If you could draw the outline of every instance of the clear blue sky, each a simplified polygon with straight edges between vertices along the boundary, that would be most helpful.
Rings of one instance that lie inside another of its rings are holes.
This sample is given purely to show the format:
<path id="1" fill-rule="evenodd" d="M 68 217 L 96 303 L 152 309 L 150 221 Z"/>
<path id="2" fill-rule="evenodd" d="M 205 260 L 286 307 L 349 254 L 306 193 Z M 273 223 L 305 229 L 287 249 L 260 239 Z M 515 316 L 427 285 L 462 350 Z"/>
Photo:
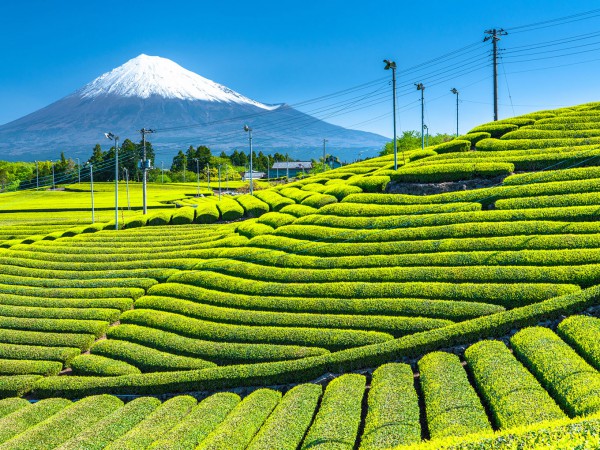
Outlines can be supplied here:
<path id="1" fill-rule="evenodd" d="M 166 57 L 193 71 L 261 102 L 296 104 L 365 83 L 381 80 L 351 94 L 297 107 L 339 124 L 391 136 L 391 89 L 383 78 L 392 74 L 383 70 L 382 58 L 394 59 L 398 65 L 400 130 L 420 129 L 419 95 L 412 83 L 425 82 L 426 120 L 431 132 L 455 132 L 455 97 L 449 91 L 453 86 L 460 90 L 460 132 L 492 119 L 491 45 L 481 43 L 484 29 L 495 27 L 511 28 L 588 11 L 600 7 L 597 0 L 572 2 L 553 0 L 540 1 L 458 2 L 431 0 L 427 2 L 326 0 L 297 2 L 268 1 L 222 2 L 194 1 L 26 1 L 0 3 L 0 124 L 7 123 L 63 97 L 97 77 L 141 53 Z M 536 110 L 600 100 L 600 12 L 591 18 L 527 31 L 516 29 L 499 42 L 504 51 L 499 81 L 501 118 Z M 471 44 L 475 45 L 452 59 L 438 59 L 442 55 Z M 437 58 L 438 65 L 427 64 L 407 72 L 408 68 Z"/>

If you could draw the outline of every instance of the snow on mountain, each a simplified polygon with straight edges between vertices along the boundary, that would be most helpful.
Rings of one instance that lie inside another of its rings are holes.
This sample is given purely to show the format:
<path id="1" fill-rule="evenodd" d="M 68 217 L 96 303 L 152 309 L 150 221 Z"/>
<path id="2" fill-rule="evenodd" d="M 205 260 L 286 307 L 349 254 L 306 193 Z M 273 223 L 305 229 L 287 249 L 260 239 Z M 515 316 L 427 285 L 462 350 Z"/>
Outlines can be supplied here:
<path id="1" fill-rule="evenodd" d="M 267 110 L 275 110 L 279 105 L 272 106 L 266 105 L 248 98 L 226 87 L 201 76 L 182 67 L 169 59 L 142 54 L 122 65 L 100 76 L 75 93 L 84 99 L 95 98 L 102 95 L 116 95 L 124 97 L 137 97 L 146 99 L 154 95 L 167 99 L 194 100 L 243 104 L 248 104 Z"/>

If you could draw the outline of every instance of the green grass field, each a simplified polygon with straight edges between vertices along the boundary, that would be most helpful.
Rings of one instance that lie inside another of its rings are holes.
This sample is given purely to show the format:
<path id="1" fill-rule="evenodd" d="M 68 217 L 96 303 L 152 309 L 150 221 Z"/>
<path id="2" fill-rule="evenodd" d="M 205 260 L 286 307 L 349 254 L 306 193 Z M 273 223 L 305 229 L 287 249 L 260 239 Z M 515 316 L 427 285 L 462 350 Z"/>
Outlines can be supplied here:
<path id="1" fill-rule="evenodd" d="M 406 152 L 406 164 L 394 172 L 391 155 L 364 161 L 303 179 L 241 195 L 195 197 L 195 185 L 149 185 L 149 214 L 140 214 L 140 185 L 131 187 L 132 211 L 124 209 L 115 232 L 112 184 L 98 184 L 96 224 L 91 224 L 88 185 L 71 186 L 68 190 L 0 194 L 0 394 L 0 448 L 306 448 L 524 448 L 559 441 L 562 448 L 593 448 L 600 444 L 600 283 L 600 145 L 592 139 L 600 134 L 600 106 L 596 103 L 533 114 L 482 125 L 451 143 Z M 19 397 L 43 400 L 31 406 Z M 160 402 L 149 395 L 174 397 Z"/>

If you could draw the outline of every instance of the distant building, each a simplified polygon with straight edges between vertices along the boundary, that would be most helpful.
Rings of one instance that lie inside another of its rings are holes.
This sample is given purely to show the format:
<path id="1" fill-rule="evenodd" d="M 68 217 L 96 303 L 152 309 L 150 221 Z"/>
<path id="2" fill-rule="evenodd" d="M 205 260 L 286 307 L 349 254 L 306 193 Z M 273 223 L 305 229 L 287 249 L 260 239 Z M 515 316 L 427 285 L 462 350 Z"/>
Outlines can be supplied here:
<path id="1" fill-rule="evenodd" d="M 337 156 L 328 155 L 326 159 L 325 158 L 325 162 L 331 169 L 335 169 L 341 167 L 342 167 L 342 163 Z"/>
<path id="2" fill-rule="evenodd" d="M 252 171 L 252 179 L 255 180 L 260 179 L 265 177 L 267 175 L 263 172 Z M 246 181 L 250 179 L 250 172 L 248 171 L 243 173 L 242 174 L 242 180 L 245 181 Z"/>
<path id="3" fill-rule="evenodd" d="M 272 167 L 269 171 L 269 178 L 276 178 L 283 177 L 289 174 L 290 178 L 297 176 L 298 173 L 308 173 L 312 168 L 312 162 L 308 161 L 291 161 L 289 162 L 275 162 Z"/>

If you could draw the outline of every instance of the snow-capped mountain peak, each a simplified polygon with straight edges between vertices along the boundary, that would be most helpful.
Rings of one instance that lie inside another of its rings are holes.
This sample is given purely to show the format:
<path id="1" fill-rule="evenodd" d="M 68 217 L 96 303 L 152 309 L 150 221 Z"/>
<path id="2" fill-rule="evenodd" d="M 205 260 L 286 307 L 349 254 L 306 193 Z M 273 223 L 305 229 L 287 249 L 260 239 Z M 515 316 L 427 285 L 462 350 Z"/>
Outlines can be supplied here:
<path id="1" fill-rule="evenodd" d="M 142 54 L 122 65 L 100 76 L 79 90 L 76 94 L 87 99 L 109 94 L 127 97 L 137 97 L 146 99 L 152 96 L 158 96 L 169 99 L 195 100 L 243 104 L 248 104 L 268 110 L 276 109 L 279 105 L 273 106 L 266 105 L 248 98 L 224 86 L 214 82 L 184 68 L 169 59 Z"/>

